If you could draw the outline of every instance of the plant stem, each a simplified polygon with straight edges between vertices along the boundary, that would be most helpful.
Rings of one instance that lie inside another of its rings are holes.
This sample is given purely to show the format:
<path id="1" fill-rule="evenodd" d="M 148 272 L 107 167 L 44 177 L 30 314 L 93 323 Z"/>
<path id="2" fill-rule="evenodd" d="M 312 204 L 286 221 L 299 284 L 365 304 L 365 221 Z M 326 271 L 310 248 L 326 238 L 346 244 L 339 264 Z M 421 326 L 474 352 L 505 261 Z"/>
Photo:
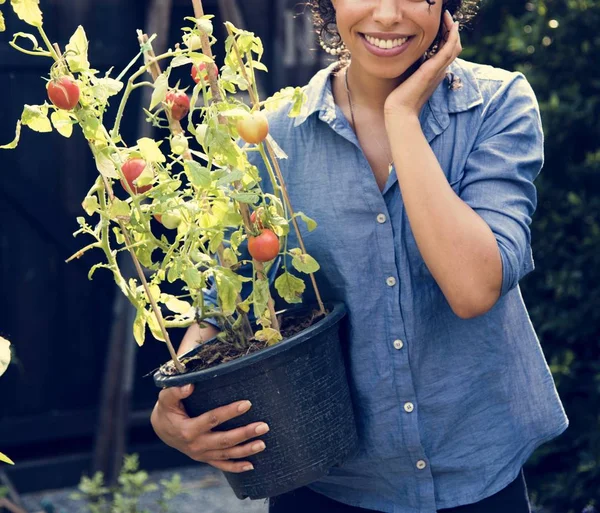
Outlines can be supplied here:
<path id="1" fill-rule="evenodd" d="M 287 188 L 276 157 L 270 143 L 267 138 L 264 143 L 267 149 L 277 176 L 285 202 L 288 207 L 294 229 L 298 238 L 299 243 L 303 253 L 306 253 L 303 238 L 299 229 L 289 197 L 287 192 Z M 250 79 L 247 74 L 242 57 L 234 37 L 233 38 L 233 48 L 239 61 L 242 74 L 244 78 L 247 82 L 251 100 L 255 107 L 259 107 L 259 99 L 255 94 Z M 320 310 L 320 314 L 325 314 L 325 310 L 317 284 L 313 273 L 310 274 L 311 281 Z M 229 27 L 227 27 L 229 35 L 233 35 Z"/>
<path id="2" fill-rule="evenodd" d="M 275 311 L 274 305 L 274 301 L 271 295 L 269 293 L 269 298 L 267 304 L 270 315 L 271 321 L 271 327 L 280 333 L 280 328 L 278 320 Z M 256 270 L 258 280 L 268 280 L 267 274 L 264 269 L 264 263 L 254 260 L 254 266 Z"/>
<path id="3" fill-rule="evenodd" d="M 37 56 L 52 57 L 52 54 L 49 52 L 41 50 L 39 51 L 33 51 L 25 49 L 15 43 L 11 41 L 9 45 L 15 49 L 23 53 L 28 55 Z"/>

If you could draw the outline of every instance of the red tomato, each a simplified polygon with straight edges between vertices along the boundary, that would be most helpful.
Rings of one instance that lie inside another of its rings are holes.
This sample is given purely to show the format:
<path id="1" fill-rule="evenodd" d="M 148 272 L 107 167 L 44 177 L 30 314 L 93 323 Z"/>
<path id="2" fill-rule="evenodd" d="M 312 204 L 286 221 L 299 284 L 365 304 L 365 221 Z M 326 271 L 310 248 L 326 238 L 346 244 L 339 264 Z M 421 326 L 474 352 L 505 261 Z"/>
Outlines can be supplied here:
<path id="1" fill-rule="evenodd" d="M 200 82 L 200 78 L 206 83 L 208 83 L 208 77 L 207 64 L 203 62 L 196 66 L 192 64 L 191 75 L 193 79 L 196 84 Z M 218 68 L 216 64 L 212 63 L 213 68 L 216 76 L 218 76 Z M 200 72 L 200 76 L 199 75 Z"/>
<path id="2" fill-rule="evenodd" d="M 80 96 L 80 89 L 76 82 L 68 76 L 62 76 L 60 78 L 50 81 L 47 86 L 48 97 L 53 104 L 60 109 L 67 110 L 72 110 L 78 103 Z"/>
<path id="3" fill-rule="evenodd" d="M 171 117 L 176 120 L 179 121 L 185 117 L 188 113 L 190 109 L 190 100 L 186 93 L 182 91 L 171 90 L 167 93 L 166 97 L 165 102 L 170 108 L 171 112 Z"/>
<path id="4" fill-rule="evenodd" d="M 264 228 L 259 215 L 258 217 L 257 215 L 258 211 L 253 211 L 250 217 L 250 220 L 253 225 L 257 223 L 258 221 L 258 227 L 260 228 Z"/>
<path id="5" fill-rule="evenodd" d="M 269 131 L 268 121 L 263 112 L 256 112 L 238 120 L 237 125 L 237 130 L 240 136 L 245 142 L 253 144 L 259 144 L 265 139 Z"/>
<path id="6" fill-rule="evenodd" d="M 140 158 L 130 158 L 122 165 L 122 171 L 129 186 L 134 193 L 143 193 L 151 189 L 152 185 L 150 184 L 138 187 L 133 183 L 140 175 L 146 167 L 146 162 Z M 124 189 L 127 190 L 124 182 L 121 178 L 121 183 Z"/>
<path id="7" fill-rule="evenodd" d="M 267 262 L 275 258 L 279 252 L 279 240 L 276 234 L 269 229 L 262 229 L 260 235 L 256 236 L 250 236 L 248 240 L 248 250 L 251 256 L 256 260 L 260 262 Z"/>

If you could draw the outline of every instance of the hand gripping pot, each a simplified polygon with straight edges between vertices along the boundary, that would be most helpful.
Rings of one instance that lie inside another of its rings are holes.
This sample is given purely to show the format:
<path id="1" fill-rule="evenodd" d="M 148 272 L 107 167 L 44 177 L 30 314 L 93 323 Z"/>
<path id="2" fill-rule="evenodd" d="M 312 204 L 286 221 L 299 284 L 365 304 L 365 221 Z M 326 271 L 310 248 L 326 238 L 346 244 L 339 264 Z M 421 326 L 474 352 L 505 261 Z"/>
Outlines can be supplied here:
<path id="1" fill-rule="evenodd" d="M 253 406 L 248 413 L 224 423 L 215 429 L 225 431 L 259 421 L 265 421 L 270 427 L 270 431 L 259 438 L 265 441 L 266 449 L 262 452 L 243 459 L 252 462 L 254 470 L 238 474 L 225 472 L 226 478 L 238 498 L 260 499 L 275 496 L 308 484 L 326 475 L 330 468 L 340 464 L 356 451 L 358 440 L 339 333 L 340 322 L 346 313 L 343 303 L 330 304 L 330 313 L 308 328 L 273 346 L 216 367 L 169 377 L 158 370 L 154 376 L 155 384 L 162 388 L 194 383 L 194 393 L 183 402 L 189 417 L 194 417 L 213 409 L 243 399 L 251 400 Z M 184 356 L 192 356 L 199 348 L 195 348 Z M 292 310 L 300 312 L 308 308 L 300 307 Z"/>

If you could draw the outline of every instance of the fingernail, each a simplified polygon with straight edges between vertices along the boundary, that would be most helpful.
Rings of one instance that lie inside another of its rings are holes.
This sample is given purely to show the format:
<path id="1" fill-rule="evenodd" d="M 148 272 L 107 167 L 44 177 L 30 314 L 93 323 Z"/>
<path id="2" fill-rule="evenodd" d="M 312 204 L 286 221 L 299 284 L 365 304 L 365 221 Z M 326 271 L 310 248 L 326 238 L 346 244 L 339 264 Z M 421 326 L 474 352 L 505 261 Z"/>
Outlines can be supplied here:
<path id="1" fill-rule="evenodd" d="M 267 424 L 260 424 L 260 425 L 256 427 L 255 432 L 259 435 L 264 434 L 268 432 L 270 428 L 269 427 Z"/>
<path id="2" fill-rule="evenodd" d="M 248 464 L 244 466 L 243 466 L 242 470 L 245 471 L 249 471 L 254 469 L 253 465 L 252 464 Z"/>
<path id="3" fill-rule="evenodd" d="M 191 384 L 189 384 L 182 387 L 182 392 L 185 394 L 189 393 L 191 390 Z"/>
<path id="4" fill-rule="evenodd" d="M 261 441 L 262 442 L 258 442 L 252 445 L 251 448 L 254 452 L 258 452 L 264 450 L 266 446 L 265 447 L 265 443 Z"/>
<path id="5" fill-rule="evenodd" d="M 238 407 L 238 411 L 240 412 L 244 412 L 249 410 L 252 405 L 250 401 L 243 401 Z"/>

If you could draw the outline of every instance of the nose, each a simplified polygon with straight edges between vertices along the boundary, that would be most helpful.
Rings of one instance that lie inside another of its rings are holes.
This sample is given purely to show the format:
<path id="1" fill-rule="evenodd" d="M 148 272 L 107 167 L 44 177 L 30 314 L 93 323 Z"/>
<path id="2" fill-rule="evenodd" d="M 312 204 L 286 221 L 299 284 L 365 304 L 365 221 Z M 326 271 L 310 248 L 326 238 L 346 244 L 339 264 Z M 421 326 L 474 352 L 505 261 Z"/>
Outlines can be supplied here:
<path id="1" fill-rule="evenodd" d="M 398 0 L 379 0 L 373 12 L 373 20 L 381 24 L 382 26 L 389 27 L 393 26 L 398 21 L 401 16 L 400 8 Z"/>

